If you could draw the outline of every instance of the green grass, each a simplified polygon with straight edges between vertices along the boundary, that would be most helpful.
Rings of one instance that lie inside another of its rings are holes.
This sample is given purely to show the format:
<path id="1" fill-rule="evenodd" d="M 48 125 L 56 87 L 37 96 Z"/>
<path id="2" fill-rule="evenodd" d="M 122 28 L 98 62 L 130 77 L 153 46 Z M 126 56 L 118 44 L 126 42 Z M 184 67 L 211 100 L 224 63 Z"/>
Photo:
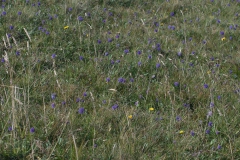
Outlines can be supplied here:
<path id="1" fill-rule="evenodd" d="M 239 23 L 240 5 L 238 1 L 216 0 L 212 2 L 210 0 L 198 1 L 185 0 L 181 1 L 175 0 L 166 1 L 162 0 L 145 2 L 141 0 L 132 1 L 128 0 L 120 1 L 111 0 L 105 1 L 93 1 L 87 0 L 79 2 L 75 0 L 42 2 L 38 7 L 38 2 L 14 1 L 7 1 L 2 3 L 0 22 L 1 47 L 0 79 L 0 159 L 132 159 L 240 159 L 240 153 L 240 118 L 239 114 L 240 90 L 240 85 Z M 84 108 L 84 114 L 79 113 L 79 108 Z M 17 15 L 20 10 L 22 15 Z M 34 128 L 34 132 L 29 131 Z"/>

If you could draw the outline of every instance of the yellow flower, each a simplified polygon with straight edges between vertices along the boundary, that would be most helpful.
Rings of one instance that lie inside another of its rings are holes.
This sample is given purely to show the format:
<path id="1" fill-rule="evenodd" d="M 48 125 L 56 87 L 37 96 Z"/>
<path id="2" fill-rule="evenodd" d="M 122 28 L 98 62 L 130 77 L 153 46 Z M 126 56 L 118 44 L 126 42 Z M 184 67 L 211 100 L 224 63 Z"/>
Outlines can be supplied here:
<path id="1" fill-rule="evenodd" d="M 211 73 L 210 69 L 208 72 L 207 70 L 207 74 L 210 74 Z"/>
<path id="2" fill-rule="evenodd" d="M 165 24 L 163 23 L 159 24 L 162 26 Z"/>
<path id="3" fill-rule="evenodd" d="M 149 108 L 149 111 L 154 111 L 154 108 L 150 107 L 152 108 Z"/>
<path id="4" fill-rule="evenodd" d="M 129 115 L 128 118 L 131 119 L 134 117 L 131 115 Z"/>
<path id="5" fill-rule="evenodd" d="M 224 37 L 220 39 L 223 41 L 227 39 Z"/>
<path id="6" fill-rule="evenodd" d="M 185 132 L 182 130 L 180 130 L 179 133 L 182 134 Z"/>
<path id="7" fill-rule="evenodd" d="M 69 27 L 70 26 L 65 26 L 64 29 L 68 29 Z"/>

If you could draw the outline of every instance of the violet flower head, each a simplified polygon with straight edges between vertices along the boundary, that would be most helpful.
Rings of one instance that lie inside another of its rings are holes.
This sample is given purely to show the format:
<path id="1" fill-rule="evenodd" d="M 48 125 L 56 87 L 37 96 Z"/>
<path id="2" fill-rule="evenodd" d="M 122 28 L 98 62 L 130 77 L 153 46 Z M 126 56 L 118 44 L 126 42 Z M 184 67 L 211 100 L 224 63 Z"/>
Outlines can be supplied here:
<path id="1" fill-rule="evenodd" d="M 191 136 L 195 136 L 195 132 L 193 131 L 190 132 Z"/>
<path id="2" fill-rule="evenodd" d="M 84 20 L 82 16 L 78 16 L 78 19 L 80 22 Z"/>
<path id="3" fill-rule="evenodd" d="M 225 32 L 224 34 L 224 31 L 220 31 L 220 35 L 223 36 L 224 36 Z"/>
<path id="4" fill-rule="evenodd" d="M 12 26 L 11 24 L 9 27 L 10 30 L 13 30 L 14 28 L 13 24 Z"/>
<path id="5" fill-rule="evenodd" d="M 52 103 L 51 106 L 53 108 L 55 108 L 56 104 L 55 106 L 55 103 Z"/>
<path id="6" fill-rule="evenodd" d="M 6 11 L 3 11 L 2 14 L 4 16 L 7 14 Z"/>
<path id="7" fill-rule="evenodd" d="M 213 125 L 214 124 L 210 121 L 208 124 L 209 127 L 212 127 Z"/>
<path id="8" fill-rule="evenodd" d="M 208 84 L 204 84 L 204 88 L 208 88 L 209 87 Z"/>
<path id="9" fill-rule="evenodd" d="M 53 100 L 56 99 L 56 93 L 52 93 L 51 96 L 52 101 Z"/>
<path id="10" fill-rule="evenodd" d="M 124 52 L 125 54 L 129 53 L 129 49 L 125 49 Z"/>
<path id="11" fill-rule="evenodd" d="M 115 103 L 112 107 L 113 110 L 116 110 L 119 106 L 116 104 Z"/>
<path id="12" fill-rule="evenodd" d="M 179 87 L 179 82 L 174 82 L 174 86 L 176 87 Z"/>
<path id="13" fill-rule="evenodd" d="M 112 38 L 108 38 L 108 41 L 109 43 L 113 41 L 113 39 Z"/>
<path id="14" fill-rule="evenodd" d="M 56 58 L 56 54 L 54 54 L 56 53 L 52 54 L 51 58 L 53 59 Z"/>
<path id="15" fill-rule="evenodd" d="M 175 14 L 176 13 L 172 12 L 171 11 L 170 16 L 174 16 Z"/>
<path id="16" fill-rule="evenodd" d="M 121 76 L 118 80 L 119 83 L 125 83 L 126 80 L 123 78 Z"/>
<path id="17" fill-rule="evenodd" d="M 19 56 L 20 55 L 20 51 L 16 51 L 16 56 Z"/>
<path id="18" fill-rule="evenodd" d="M 1 62 L 4 63 L 5 61 L 4 57 L 3 59 L 2 57 Z"/>
<path id="19" fill-rule="evenodd" d="M 79 60 L 83 61 L 82 60 L 85 58 L 83 56 L 79 56 Z"/>
<path id="20" fill-rule="evenodd" d="M 141 50 L 138 50 L 137 53 L 139 55 L 142 53 Z"/>
<path id="21" fill-rule="evenodd" d="M 181 117 L 179 116 L 177 116 L 176 119 L 176 121 L 181 121 Z"/>
<path id="22" fill-rule="evenodd" d="M 160 67 L 160 63 L 157 63 L 156 66 L 156 68 L 159 68 Z"/>
<path id="23" fill-rule="evenodd" d="M 34 133 L 35 132 L 35 128 L 33 127 L 30 128 L 30 133 Z"/>
<path id="24" fill-rule="evenodd" d="M 212 101 L 210 104 L 211 109 L 212 108 L 214 107 L 214 103 Z"/>
<path id="25" fill-rule="evenodd" d="M 212 111 L 208 111 L 207 117 L 208 119 L 211 115 L 212 117 Z"/>
<path id="26" fill-rule="evenodd" d="M 106 82 L 110 82 L 110 78 L 108 76 L 106 79 Z"/>
<path id="27" fill-rule="evenodd" d="M 9 128 L 8 126 L 8 131 L 12 131 L 13 129 L 11 125 Z"/>
<path id="28" fill-rule="evenodd" d="M 208 128 L 205 132 L 206 134 L 210 134 L 210 130 Z"/>
<path id="29" fill-rule="evenodd" d="M 176 54 L 180 57 L 183 55 L 181 54 L 183 53 L 179 52 Z"/>
<path id="30" fill-rule="evenodd" d="M 84 114 L 85 112 L 85 110 L 82 106 L 80 109 L 79 107 L 78 113 L 80 114 Z"/>

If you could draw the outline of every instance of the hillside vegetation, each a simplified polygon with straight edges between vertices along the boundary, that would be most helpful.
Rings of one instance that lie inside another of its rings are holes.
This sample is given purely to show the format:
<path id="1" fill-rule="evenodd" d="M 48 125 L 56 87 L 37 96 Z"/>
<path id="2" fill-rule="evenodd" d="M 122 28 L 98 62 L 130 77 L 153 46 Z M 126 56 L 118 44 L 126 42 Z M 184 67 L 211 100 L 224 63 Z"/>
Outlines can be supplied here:
<path id="1" fill-rule="evenodd" d="M 0 11 L 0 60 L 0 159 L 66 159 L 70 160 L 105 159 L 133 160 L 138 159 L 170 159 L 240 159 L 240 57 L 239 44 L 240 0 L 234 0 L 133 0 L 105 0 L 49 0 L 45 1 L 29 0 L 2 0 Z"/>

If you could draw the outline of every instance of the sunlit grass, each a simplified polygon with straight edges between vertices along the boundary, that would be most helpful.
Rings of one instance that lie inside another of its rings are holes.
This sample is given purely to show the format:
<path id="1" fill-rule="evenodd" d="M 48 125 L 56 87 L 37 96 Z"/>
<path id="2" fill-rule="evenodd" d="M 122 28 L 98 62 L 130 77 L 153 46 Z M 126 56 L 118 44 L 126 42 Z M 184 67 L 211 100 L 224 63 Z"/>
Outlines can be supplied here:
<path id="1" fill-rule="evenodd" d="M 61 1 L 35 2 L 29 1 L 3 1 L 0 11 L 1 58 L 0 75 L 1 79 L 0 102 L 1 117 L 0 128 L 0 159 L 178 159 L 239 159 L 239 107 L 240 93 L 239 78 L 240 74 L 239 33 L 239 1 L 194 1 L 186 0 L 154 1 L 144 2 L 140 0 L 134 1 Z"/>

